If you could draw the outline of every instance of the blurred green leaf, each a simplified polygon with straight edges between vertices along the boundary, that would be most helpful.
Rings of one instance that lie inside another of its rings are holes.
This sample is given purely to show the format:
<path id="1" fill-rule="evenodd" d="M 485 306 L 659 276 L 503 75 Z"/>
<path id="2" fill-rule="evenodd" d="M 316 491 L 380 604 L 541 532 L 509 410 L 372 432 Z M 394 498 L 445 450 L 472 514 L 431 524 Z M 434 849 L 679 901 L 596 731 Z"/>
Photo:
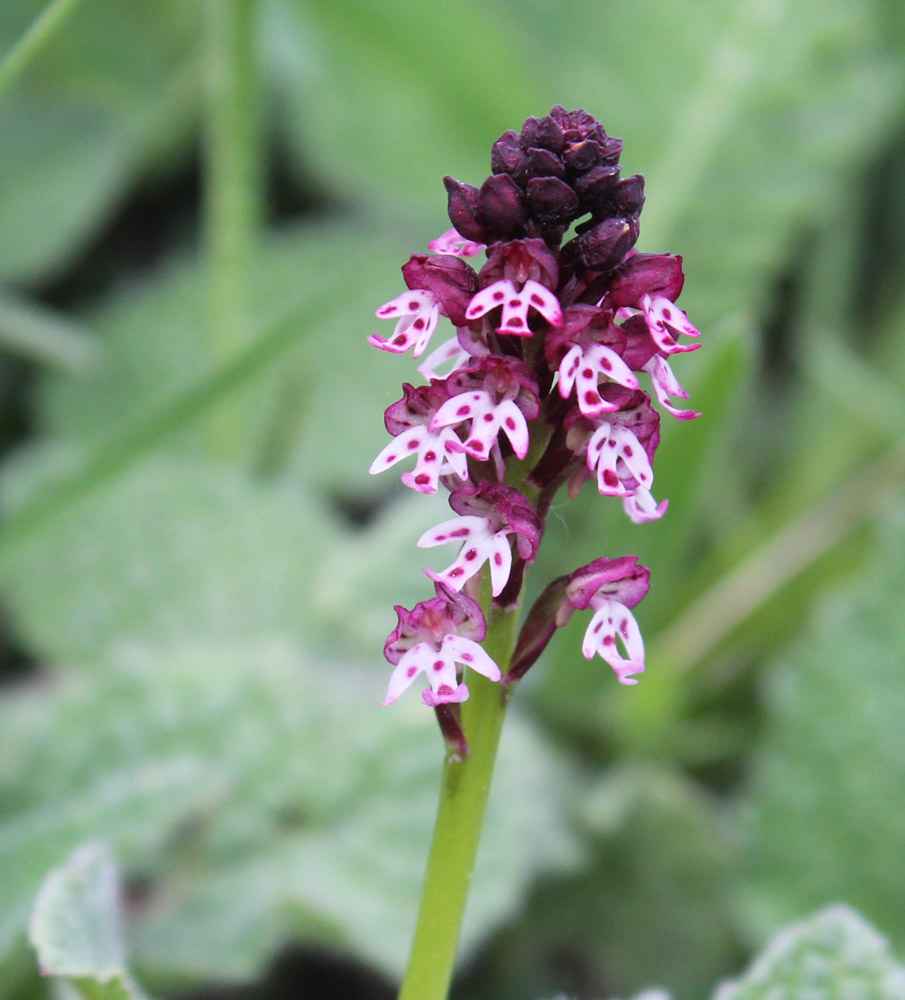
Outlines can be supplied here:
<path id="1" fill-rule="evenodd" d="M 5 179 L 0 192 L 0 276 L 7 281 L 32 281 L 52 275 L 100 227 L 133 181 L 185 146 L 189 123 L 195 115 L 197 15 L 193 4 L 136 0 L 125 7 L 114 0 L 92 0 L 67 21 L 66 29 L 48 43 L 0 105 L 0 174 Z M 0 15 L 0 51 L 7 49 L 45 5 L 39 0 L 3 5 Z"/>
<path id="2" fill-rule="evenodd" d="M 83 845 L 74 852 L 63 865 L 48 873 L 42 885 L 31 916 L 30 935 L 43 974 L 61 978 L 71 983 L 85 1000 L 139 1000 L 142 996 L 126 970 L 119 915 L 118 880 L 113 859 L 104 843 L 95 841 Z"/>
<path id="3" fill-rule="evenodd" d="M 807 909 L 844 898 L 889 931 L 895 941 L 905 941 L 905 897 L 900 881 L 888 875 L 899 867 L 905 834 L 905 811 L 902 807 L 905 784 L 905 751 L 899 735 L 899 721 L 905 711 L 905 636 L 901 623 L 901 595 L 905 589 L 905 533 L 901 516 L 880 521 L 882 550 L 869 567 L 838 589 L 802 627 L 800 639 L 773 664 L 766 678 L 767 724 L 759 744 L 754 748 L 752 780 L 742 802 L 751 887 L 748 893 L 751 915 L 760 929 L 780 924 Z"/>
<path id="4" fill-rule="evenodd" d="M 0 698 L 0 725 L 14 752 L 0 762 L 0 867 L 17 875 L 6 887 L 0 921 L 0 953 L 10 949 L 43 872 L 89 836 L 110 839 L 129 874 L 127 929 L 136 969 L 151 982 L 249 978 L 282 941 L 296 937 L 330 943 L 398 975 L 406 956 L 433 817 L 442 746 L 433 716 L 413 700 L 392 713 L 377 708 L 386 677 L 335 658 L 314 666 L 289 643 L 199 641 L 171 646 L 121 645 L 100 670 L 71 675 L 48 692 L 37 687 Z M 535 730 L 514 716 L 506 734 L 465 935 L 466 954 L 515 907 L 537 873 L 575 859 L 562 815 L 573 785 Z"/>
<path id="5" fill-rule="evenodd" d="M 331 514 L 308 495 L 271 485 L 255 484 L 233 469 L 176 458 L 147 459 L 99 494 L 70 507 L 60 521 L 44 530 L 20 556 L 3 564 L 0 579 L 28 646 L 50 660 L 89 661 L 122 641 L 170 642 L 199 635 L 238 639 L 259 635 L 304 635 L 315 619 L 311 608 L 318 568 L 337 534 Z"/>
<path id="6" fill-rule="evenodd" d="M 905 995 L 905 968 L 894 959 L 888 942 L 855 911 L 846 906 L 836 905 L 781 931 L 740 979 L 722 984 L 714 995 L 714 1000 L 801 1000 L 901 1000 Z"/>

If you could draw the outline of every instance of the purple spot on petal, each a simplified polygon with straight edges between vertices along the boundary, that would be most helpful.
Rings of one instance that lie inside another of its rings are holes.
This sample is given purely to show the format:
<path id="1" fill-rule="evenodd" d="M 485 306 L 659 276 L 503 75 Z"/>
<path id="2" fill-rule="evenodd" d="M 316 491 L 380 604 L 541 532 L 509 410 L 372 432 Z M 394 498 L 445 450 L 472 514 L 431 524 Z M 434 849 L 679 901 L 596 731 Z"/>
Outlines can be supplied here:
<path id="1" fill-rule="evenodd" d="M 623 448 L 623 454 L 628 457 L 630 457 L 633 455 L 633 451 L 630 445 L 625 445 Z"/>
<path id="2" fill-rule="evenodd" d="M 494 561 L 497 566 L 502 565 L 502 557 L 500 553 L 495 553 L 494 557 Z"/>
<path id="3" fill-rule="evenodd" d="M 587 368 L 582 372 L 582 376 L 586 379 L 593 377 L 593 371 L 591 368 Z"/>
<path id="4" fill-rule="evenodd" d="M 465 559 L 470 561 L 475 559 L 477 555 L 476 549 L 471 549 L 465 554 Z"/>
<path id="5" fill-rule="evenodd" d="M 416 301 L 410 301 L 408 304 L 408 308 L 413 311 L 417 311 L 421 305 Z"/>
<path id="6" fill-rule="evenodd" d="M 424 474 L 420 474 L 414 477 L 414 482 L 418 485 L 427 485 L 430 481 L 430 476 Z"/>
<path id="7" fill-rule="evenodd" d="M 419 441 L 414 439 L 413 439 L 408 442 L 408 446 L 409 450 L 416 450 L 419 446 Z"/>
<path id="8" fill-rule="evenodd" d="M 512 317 L 509 321 L 509 327 L 520 327 L 524 325 L 522 319 L 518 317 Z"/>
<path id="9" fill-rule="evenodd" d="M 406 674 L 409 678 L 414 677 L 417 672 L 417 668 L 414 666 L 412 666 L 407 669 Z"/>
<path id="10" fill-rule="evenodd" d="M 483 415 L 483 419 L 485 423 L 493 422 L 495 416 L 491 413 L 487 413 Z"/>
<path id="11" fill-rule="evenodd" d="M 464 571 L 461 567 L 455 567 L 449 571 L 447 575 L 451 578 L 456 578 L 462 575 Z"/>
<path id="12" fill-rule="evenodd" d="M 457 411 L 457 416 L 466 416 L 470 414 L 471 410 L 470 406 L 466 405 L 461 407 Z"/>
<path id="13" fill-rule="evenodd" d="M 599 399 L 598 393 L 594 390 L 590 390 L 585 393 L 585 399 L 586 403 L 591 404 L 596 404 Z"/>
<path id="14" fill-rule="evenodd" d="M 516 425 L 512 417 L 507 417 L 505 421 L 505 426 L 511 430 L 514 430 Z"/>
<path id="15" fill-rule="evenodd" d="M 618 485 L 618 478 L 612 470 L 608 469 L 604 471 L 604 482 L 611 487 Z"/>
<path id="16" fill-rule="evenodd" d="M 423 329 L 425 325 L 423 319 L 417 318 L 413 323 L 414 328 L 419 329 Z"/>
<path id="17" fill-rule="evenodd" d="M 429 451 L 425 453 L 424 458 L 424 462 L 432 462 L 436 461 L 436 453 L 433 451 Z"/>
<path id="18" fill-rule="evenodd" d="M 498 290 L 493 293 L 493 300 L 500 302 L 504 297 L 504 293 L 500 290 Z"/>
<path id="19" fill-rule="evenodd" d="M 439 671 L 443 669 L 444 665 L 444 661 L 438 660 L 433 663 L 433 668 L 435 671 Z"/>
<path id="20" fill-rule="evenodd" d="M 536 293 L 533 293 L 530 297 L 530 302 L 538 306 L 544 306 L 544 301 L 542 297 Z"/>
<path id="21" fill-rule="evenodd" d="M 601 362 L 601 366 L 604 370 L 608 371 L 612 371 L 612 363 L 607 359 L 603 359 Z"/>
<path id="22" fill-rule="evenodd" d="M 472 663 L 474 658 L 472 654 L 466 652 L 461 654 L 461 661 L 468 663 Z"/>
<path id="23" fill-rule="evenodd" d="M 611 635 L 606 635 L 603 640 L 603 645 L 607 646 L 611 646 L 615 645 L 615 637 Z"/>

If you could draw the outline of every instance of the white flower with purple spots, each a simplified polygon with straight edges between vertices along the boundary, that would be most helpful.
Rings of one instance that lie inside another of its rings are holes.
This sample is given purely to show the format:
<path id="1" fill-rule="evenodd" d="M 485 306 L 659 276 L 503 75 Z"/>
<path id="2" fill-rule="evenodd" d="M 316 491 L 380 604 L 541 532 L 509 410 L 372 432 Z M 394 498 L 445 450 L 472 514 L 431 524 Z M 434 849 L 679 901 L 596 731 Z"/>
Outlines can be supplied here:
<path id="1" fill-rule="evenodd" d="M 485 244 L 472 241 L 462 237 L 454 228 L 446 231 L 439 237 L 428 243 L 428 248 L 436 253 L 460 257 L 473 257 L 486 248 Z"/>
<path id="2" fill-rule="evenodd" d="M 701 344 L 680 344 L 678 340 L 679 334 L 696 338 L 700 336 L 700 331 L 691 324 L 685 312 L 664 296 L 652 296 L 646 293 L 640 300 L 641 309 L 652 338 L 662 352 L 666 354 L 696 350 Z"/>
<path id="3" fill-rule="evenodd" d="M 438 409 L 430 424 L 432 429 L 449 428 L 470 420 L 470 426 L 465 442 L 454 445 L 481 462 L 489 459 L 500 432 L 505 433 L 516 455 L 521 459 L 527 454 L 530 442 L 526 419 L 512 397 L 497 401 L 487 389 L 454 395 Z"/>
<path id="4" fill-rule="evenodd" d="M 619 404 L 603 400 L 598 389 L 601 376 L 630 389 L 639 389 L 638 379 L 615 350 L 603 344 L 592 342 L 586 346 L 575 344 L 567 351 L 559 366 L 559 391 L 562 398 L 567 398 L 575 387 L 576 398 L 581 412 L 588 416 L 597 416 L 606 412 L 613 412 L 619 409 Z"/>
<path id="5" fill-rule="evenodd" d="M 684 420 L 698 418 L 701 414 L 691 409 L 680 409 L 671 404 L 670 397 L 674 396 L 684 399 L 689 399 L 688 395 L 676 378 L 667 360 L 661 354 L 655 354 L 643 365 L 643 369 L 650 374 L 654 391 L 660 404 L 670 413 L 677 418 Z"/>
<path id="6" fill-rule="evenodd" d="M 450 498 L 450 505 L 462 516 L 445 521 L 422 535 L 417 544 L 422 548 L 455 542 L 461 545 L 459 554 L 453 563 L 438 574 L 426 571 L 431 578 L 460 591 L 465 583 L 479 572 L 485 563 L 489 565 L 492 594 L 498 598 L 510 580 L 513 558 L 510 536 L 514 536 L 517 554 L 522 565 L 535 559 L 540 539 L 541 525 L 535 509 L 517 489 L 501 484 L 482 483 L 476 487 L 466 487 L 455 491 Z"/>
<path id="7" fill-rule="evenodd" d="M 632 675 L 644 672 L 644 644 L 638 625 L 630 610 L 642 600 L 649 588 L 649 570 L 638 564 L 635 556 L 627 556 L 617 559 L 599 559 L 572 574 L 565 589 L 565 595 L 556 614 L 556 626 L 567 624 L 574 610 L 593 609 L 594 614 L 586 630 L 582 645 L 582 653 L 588 660 L 599 654 L 614 670 L 620 683 L 630 686 L 638 682 Z"/>
<path id="8" fill-rule="evenodd" d="M 396 605 L 398 624 L 387 640 L 384 650 L 387 660 L 395 665 L 383 705 L 390 705 L 411 685 L 419 674 L 425 674 L 429 686 L 422 694 L 423 703 L 431 707 L 465 701 L 470 693 L 460 677 L 459 666 L 477 671 L 492 681 L 500 681 L 499 667 L 478 643 L 486 637 L 486 622 L 479 605 L 466 595 L 453 591 L 440 582 L 435 584 L 437 597 L 417 604 L 411 611 Z"/>
<path id="9" fill-rule="evenodd" d="M 369 468 L 369 473 L 373 475 L 379 474 L 406 458 L 416 455 L 415 470 L 401 474 L 401 482 L 410 488 L 424 494 L 431 494 L 437 492 L 440 476 L 455 475 L 463 481 L 468 479 L 467 459 L 462 450 L 461 443 L 454 430 L 447 428 L 434 431 L 423 425 L 408 429 L 395 437 L 376 457 Z"/>
<path id="10" fill-rule="evenodd" d="M 386 319 L 398 318 L 392 337 L 384 338 L 374 334 L 367 338 L 369 343 L 380 349 L 399 354 L 403 353 L 412 348 L 414 358 L 421 357 L 437 327 L 440 313 L 440 302 L 433 292 L 425 289 L 409 290 L 381 306 L 376 312 L 377 318 Z"/>
<path id="11" fill-rule="evenodd" d="M 587 445 L 586 463 L 588 468 L 596 473 L 599 493 L 612 496 L 628 497 L 633 494 L 635 486 L 639 484 L 649 490 L 653 482 L 653 470 L 647 454 L 635 433 L 626 427 L 616 423 L 602 422 L 593 433 Z"/>
<path id="12" fill-rule="evenodd" d="M 530 279 L 525 282 L 520 291 L 511 280 L 505 278 L 496 281 L 476 294 L 472 299 L 466 311 L 466 319 L 470 321 L 477 319 L 502 306 L 502 317 L 497 333 L 526 337 L 534 335 L 528 321 L 529 310 L 539 313 L 552 326 L 559 326 L 562 321 L 562 309 L 556 296 L 540 283 Z"/>

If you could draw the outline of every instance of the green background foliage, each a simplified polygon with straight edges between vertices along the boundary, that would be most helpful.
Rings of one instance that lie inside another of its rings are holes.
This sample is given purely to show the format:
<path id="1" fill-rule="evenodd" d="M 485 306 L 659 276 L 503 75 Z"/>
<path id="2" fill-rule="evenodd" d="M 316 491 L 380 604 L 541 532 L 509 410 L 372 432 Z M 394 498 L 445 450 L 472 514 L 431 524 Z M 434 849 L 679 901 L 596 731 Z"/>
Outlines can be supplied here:
<path id="1" fill-rule="evenodd" d="M 328 953 L 368 978 L 355 997 L 388 997 L 405 961 L 432 817 L 441 750 L 432 717 L 412 699 L 381 710 L 392 607 L 428 596 L 418 534 L 447 515 L 442 498 L 420 498 L 366 469 L 386 440 L 381 415 L 415 365 L 368 348 L 374 309 L 401 291 L 398 267 L 447 227 L 442 175 L 480 184 L 495 137 L 556 103 L 588 109 L 625 141 L 624 168 L 648 179 L 639 249 L 682 253 L 688 281 L 680 303 L 703 332 L 703 349 L 675 364 L 701 420 L 665 423 L 655 493 L 672 501 L 663 521 L 638 527 L 593 490 L 556 507 L 529 589 L 596 557 L 634 552 L 652 569 L 653 589 L 638 614 L 650 655 L 639 687 L 621 689 L 603 664 L 580 657 L 580 620 L 561 632 L 521 687 L 508 725 L 465 932 L 458 997 L 521 1000 L 564 991 L 582 1000 L 664 986 L 677 1000 L 707 995 L 784 925 L 835 903 L 852 904 L 905 954 L 903 670 L 905 318 L 905 17 L 894 1 L 712 0 L 703 3 L 463 0 L 446 5 L 387 0 L 258 0 L 253 6 L 264 218 L 242 277 L 250 318 L 243 341 L 225 355 L 213 319 L 205 214 L 209 9 L 196 0 L 81 0 L 0 97 L 0 448 L 0 998 L 36 1000 L 48 994 L 26 932 L 41 881 L 86 842 L 107 841 L 121 868 L 121 931 L 136 979 L 155 994 L 251 983 L 264 993 L 280 954 L 303 966 Z M 847 910 L 813 926 L 817 950 L 851 931 L 875 957 L 886 947 Z M 0 54 L 9 51 L 43 7 L 37 0 L 0 3 Z M 886 959 L 870 960 L 866 996 L 895 996 Z M 767 995 L 754 969 L 718 1000 Z M 794 930 L 780 957 L 795 976 Z M 126 972 L 100 997 L 136 988 Z"/>

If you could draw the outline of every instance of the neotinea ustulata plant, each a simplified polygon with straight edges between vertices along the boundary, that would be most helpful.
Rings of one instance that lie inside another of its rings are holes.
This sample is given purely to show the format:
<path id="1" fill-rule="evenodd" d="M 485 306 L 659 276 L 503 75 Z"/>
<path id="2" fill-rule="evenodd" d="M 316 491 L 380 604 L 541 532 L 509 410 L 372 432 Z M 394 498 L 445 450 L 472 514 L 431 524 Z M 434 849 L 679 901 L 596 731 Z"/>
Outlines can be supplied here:
<path id="1" fill-rule="evenodd" d="M 645 382 L 665 412 L 684 421 L 699 415 L 672 402 L 688 397 L 670 368 L 669 356 L 696 349 L 699 332 L 675 304 L 684 283 L 681 256 L 635 252 L 643 199 L 643 176 L 620 178 L 621 140 L 610 136 L 590 114 L 554 107 L 546 117 L 526 119 L 520 132 L 507 131 L 492 145 L 491 174 L 479 188 L 445 177 L 452 228 L 401 267 L 407 290 L 377 309 L 377 317 L 396 321 L 392 334 L 368 338 L 377 349 L 422 358 L 442 320 L 450 322 L 452 336 L 430 352 L 417 368 L 427 384 L 403 386 L 403 397 L 384 413 L 391 441 L 372 462 L 371 474 L 414 461 L 401 477 L 404 485 L 426 495 L 446 488 L 455 516 L 426 532 L 416 543 L 421 547 L 458 546 L 456 558 L 442 571 L 425 570 L 436 593 L 409 610 L 397 605 L 398 623 L 384 646 L 393 669 L 384 705 L 391 705 L 423 673 L 422 702 L 436 713 L 446 745 L 440 800 L 412 952 L 399 1000 L 440 1000 L 446 998 L 505 710 L 520 680 L 572 614 L 591 612 L 581 649 L 585 657 L 602 656 L 622 685 L 633 685 L 644 668 L 644 645 L 633 611 L 649 588 L 649 571 L 632 556 L 601 555 L 550 582 L 522 619 L 520 601 L 526 569 L 536 558 L 552 503 L 563 489 L 571 499 L 590 480 L 602 496 L 620 499 L 628 517 L 638 524 L 663 517 L 668 505 L 651 494 L 660 421 Z M 469 262 L 483 253 L 487 261 L 478 269 Z M 577 219 L 574 238 L 562 240 Z"/>

